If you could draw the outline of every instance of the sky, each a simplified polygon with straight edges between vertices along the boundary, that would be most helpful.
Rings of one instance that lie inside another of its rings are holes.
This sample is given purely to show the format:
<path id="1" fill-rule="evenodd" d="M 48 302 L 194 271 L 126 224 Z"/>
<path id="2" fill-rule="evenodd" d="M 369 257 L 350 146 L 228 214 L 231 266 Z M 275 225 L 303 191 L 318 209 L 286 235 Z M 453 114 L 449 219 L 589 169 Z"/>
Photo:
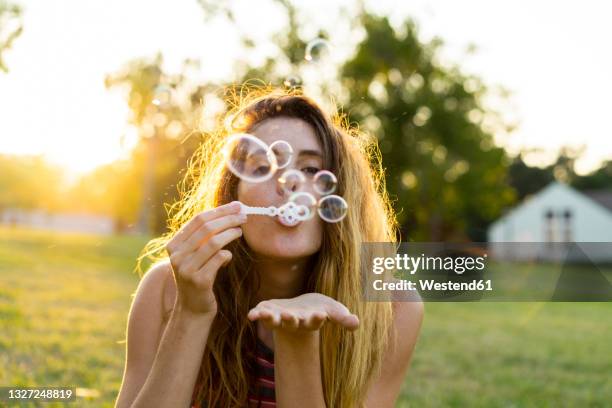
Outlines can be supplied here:
<path id="1" fill-rule="evenodd" d="M 177 72 L 184 58 L 199 58 L 204 62 L 196 80 L 221 80 L 232 68 L 233 60 L 242 56 L 237 33 L 218 20 L 205 22 L 203 12 L 196 1 L 136 0 L 32 0 L 20 2 L 24 9 L 24 32 L 4 56 L 10 73 L 0 75 L 0 153 L 42 154 L 76 174 L 84 172 L 124 155 L 128 147 L 120 143 L 122 135 L 128 133 L 128 110 L 122 94 L 104 88 L 104 76 L 120 69 L 128 61 L 137 57 L 150 57 L 162 51 L 166 70 Z M 612 37 L 612 26 L 606 20 L 610 10 L 605 2 L 595 0 L 539 1 L 463 0 L 413 0 L 409 2 L 377 0 L 365 3 L 398 23 L 408 15 L 417 21 L 423 41 L 438 36 L 443 39 L 442 58 L 450 63 L 458 63 L 465 72 L 479 75 L 489 85 L 502 85 L 513 92 L 504 114 L 519 121 L 519 128 L 508 137 L 496 139 L 512 153 L 524 148 L 543 148 L 544 154 L 529 156 L 533 164 L 544 164 L 561 145 L 587 146 L 583 158 L 577 165 L 581 174 L 593 168 L 603 159 L 612 159 L 612 122 L 608 121 L 612 90 L 612 50 L 608 42 Z M 266 35 L 284 26 L 282 17 L 268 2 L 238 1 L 240 28 L 260 38 L 258 45 L 266 50 Z M 329 3 L 318 0 L 305 3 L 309 11 L 303 16 L 314 25 L 334 25 L 333 13 L 328 12 Z M 340 36 L 329 41 L 339 49 L 349 40 Z M 477 45 L 477 53 L 467 56 L 464 51 L 469 44 Z M 352 6 L 350 1 L 341 1 L 333 5 Z"/>

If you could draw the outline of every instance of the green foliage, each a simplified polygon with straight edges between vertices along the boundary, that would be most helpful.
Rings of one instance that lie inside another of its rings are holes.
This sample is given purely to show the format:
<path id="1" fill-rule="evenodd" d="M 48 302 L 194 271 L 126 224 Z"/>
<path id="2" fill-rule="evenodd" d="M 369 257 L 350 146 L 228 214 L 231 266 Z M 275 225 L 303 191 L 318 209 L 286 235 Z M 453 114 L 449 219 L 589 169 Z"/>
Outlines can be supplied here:
<path id="1" fill-rule="evenodd" d="M 509 183 L 515 190 L 520 201 L 527 196 L 536 193 L 550 183 L 555 180 L 566 183 L 579 190 L 603 190 L 612 189 L 612 161 L 603 162 L 600 167 L 585 175 L 580 175 L 575 172 L 575 163 L 583 153 L 582 149 L 572 149 L 568 147 L 562 147 L 559 151 L 557 156 L 554 162 L 544 167 L 530 166 L 525 162 L 525 155 L 530 153 L 530 151 L 523 152 L 513 159 L 509 169 Z"/>
<path id="2" fill-rule="evenodd" d="M 602 166 L 590 173 L 581 177 L 575 179 L 572 184 L 575 187 L 581 190 L 589 190 L 612 189 L 612 161 L 607 161 L 602 164 Z"/>
<path id="3" fill-rule="evenodd" d="M 361 17 L 367 36 L 358 46 L 356 54 L 342 67 L 341 78 L 346 88 L 350 90 L 350 98 L 345 107 L 351 119 L 356 120 L 364 130 L 374 133 L 378 138 L 387 174 L 387 186 L 400 211 L 399 220 L 404 227 L 404 240 L 417 240 L 463 239 L 467 232 L 470 239 L 483 239 L 485 225 L 496 218 L 504 207 L 514 202 L 514 193 L 505 182 L 507 167 L 504 150 L 493 145 L 492 134 L 484 130 L 482 124 L 485 115 L 495 115 L 483 109 L 480 99 L 488 91 L 478 78 L 463 75 L 457 68 L 443 66 L 435 61 L 440 44 L 439 40 L 426 44 L 420 43 L 415 25 L 409 20 L 401 28 L 401 33 L 394 30 L 387 19 L 366 14 Z"/>

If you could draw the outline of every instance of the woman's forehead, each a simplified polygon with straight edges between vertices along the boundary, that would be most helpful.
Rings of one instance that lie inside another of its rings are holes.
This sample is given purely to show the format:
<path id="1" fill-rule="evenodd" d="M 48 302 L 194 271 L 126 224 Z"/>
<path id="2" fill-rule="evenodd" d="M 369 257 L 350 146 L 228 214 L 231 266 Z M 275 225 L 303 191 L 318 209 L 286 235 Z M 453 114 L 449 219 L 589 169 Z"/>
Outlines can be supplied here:
<path id="1" fill-rule="evenodd" d="M 314 150 L 322 153 L 320 144 L 316 133 L 313 127 L 305 121 L 297 118 L 285 117 L 276 117 L 263 120 L 262 122 L 255 126 L 251 133 L 256 136 L 269 145 L 278 140 L 283 140 L 289 143 L 295 152 L 302 150 Z"/>

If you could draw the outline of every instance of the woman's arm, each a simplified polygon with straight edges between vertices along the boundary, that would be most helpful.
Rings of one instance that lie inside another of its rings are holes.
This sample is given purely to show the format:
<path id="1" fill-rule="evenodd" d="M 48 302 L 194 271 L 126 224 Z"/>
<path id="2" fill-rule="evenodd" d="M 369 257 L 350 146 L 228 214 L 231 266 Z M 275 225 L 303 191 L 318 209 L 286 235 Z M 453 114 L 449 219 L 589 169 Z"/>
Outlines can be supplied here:
<path id="1" fill-rule="evenodd" d="M 359 319 L 340 303 L 319 293 L 309 293 L 290 299 L 273 299 L 261 302 L 249 312 L 248 317 L 251 321 L 259 320 L 269 329 L 273 331 L 274 338 L 276 403 L 279 408 L 299 406 L 318 408 L 326 406 L 323 391 L 319 349 L 320 329 L 327 320 L 334 324 L 338 324 L 350 330 L 355 330 L 359 324 Z"/>
<path id="2" fill-rule="evenodd" d="M 424 311 L 424 306 L 421 300 L 412 300 L 414 301 L 395 302 L 393 306 L 394 314 L 393 334 L 388 348 L 383 356 L 382 371 L 380 377 L 376 379 L 368 389 L 365 403 L 365 407 L 393 408 L 402 386 L 415 347 L 422 323 Z"/>
<path id="3" fill-rule="evenodd" d="M 221 248 L 242 235 L 242 231 L 238 226 L 246 222 L 246 216 L 239 214 L 241 204 L 234 202 L 197 214 L 183 226 L 167 244 L 165 248 L 169 254 L 170 264 L 162 267 L 167 276 L 171 274 L 176 285 L 176 296 L 173 310 L 163 334 L 158 349 L 151 347 L 151 341 L 147 334 L 160 332 L 160 312 L 155 313 L 163 303 L 156 277 L 164 273 L 150 270 L 151 278 L 142 280 L 155 283 L 140 285 L 130 316 L 128 330 L 128 350 L 124 381 L 116 407 L 189 407 L 211 325 L 217 312 L 217 305 L 213 290 L 214 282 L 219 269 L 231 261 L 232 253 Z M 130 355 L 142 345 L 148 346 L 145 352 L 136 351 L 134 355 Z"/>
<path id="4" fill-rule="evenodd" d="M 175 307 L 164 329 L 162 300 L 166 282 L 172 278 L 169 264 L 159 264 L 150 270 L 140 283 L 129 314 L 127 336 L 126 361 L 122 385 L 116 403 L 115 408 L 147 406 L 187 407 L 190 402 L 196 377 L 211 323 L 210 319 L 199 318 L 186 313 Z"/>
<path id="5" fill-rule="evenodd" d="M 175 307 L 162 338 L 155 360 L 146 381 L 130 408 L 143 407 L 190 407 L 191 400 L 202 357 L 213 318 L 187 313 Z"/>
<path id="6" fill-rule="evenodd" d="M 297 334 L 288 332 L 284 330 L 274 330 L 275 374 L 276 402 L 279 408 L 294 406 L 318 408 L 316 407 L 325 407 L 325 405 L 320 367 L 319 344 L 319 330 Z"/>

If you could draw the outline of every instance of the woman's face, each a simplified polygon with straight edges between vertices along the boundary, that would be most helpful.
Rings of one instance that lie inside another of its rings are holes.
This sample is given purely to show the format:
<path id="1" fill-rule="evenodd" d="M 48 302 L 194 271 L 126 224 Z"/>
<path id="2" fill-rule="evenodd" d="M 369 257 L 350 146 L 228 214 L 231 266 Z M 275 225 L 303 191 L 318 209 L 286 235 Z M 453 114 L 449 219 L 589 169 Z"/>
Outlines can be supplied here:
<path id="1" fill-rule="evenodd" d="M 278 140 L 283 140 L 289 143 L 293 149 L 293 157 L 287 167 L 277 170 L 275 175 L 266 181 L 255 183 L 240 180 L 238 186 L 238 200 L 249 206 L 265 207 L 272 206 L 279 207 L 287 202 L 293 191 L 304 191 L 310 193 L 318 200 L 320 196 L 312 188 L 313 175 L 323 167 L 323 152 L 314 129 L 311 125 L 301 119 L 285 117 L 274 117 L 260 122 L 250 133 L 269 145 Z M 267 258 L 297 259 L 309 256 L 317 252 L 322 244 L 323 222 L 316 213 L 315 216 L 294 226 L 283 225 L 276 216 L 249 215 L 248 220 L 243 226 L 243 236 L 251 250 L 260 256 Z M 302 171 L 306 177 L 306 182 L 296 190 L 296 185 L 287 185 L 288 192 L 279 185 L 278 180 L 282 173 L 290 168 Z"/>

